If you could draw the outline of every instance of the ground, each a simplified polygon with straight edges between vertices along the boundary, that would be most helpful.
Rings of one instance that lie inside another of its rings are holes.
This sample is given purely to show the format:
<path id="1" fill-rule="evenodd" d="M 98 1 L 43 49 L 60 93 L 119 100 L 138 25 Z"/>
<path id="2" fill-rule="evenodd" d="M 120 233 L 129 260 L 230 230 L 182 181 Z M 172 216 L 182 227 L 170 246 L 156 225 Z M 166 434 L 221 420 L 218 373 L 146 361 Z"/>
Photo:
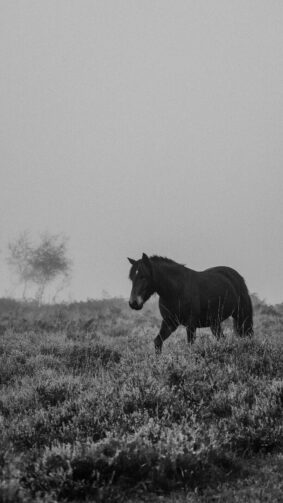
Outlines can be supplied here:
<path id="1" fill-rule="evenodd" d="M 122 299 L 75 304 L 68 306 L 37 306 L 32 303 L 24 305 L 7 300 L 0 302 L 0 432 L 0 465 L 2 473 L 0 484 L 0 502 L 31 502 L 82 501 L 113 502 L 117 501 L 175 503 L 226 502 L 283 502 L 283 306 L 268 306 L 254 297 L 255 315 L 255 335 L 252 339 L 234 337 L 229 323 L 225 329 L 225 337 L 218 342 L 207 330 L 199 331 L 195 343 L 188 347 L 184 330 L 180 330 L 166 341 L 162 356 L 156 360 L 152 341 L 157 332 L 159 320 L 155 305 L 150 305 L 141 313 L 132 313 Z"/>

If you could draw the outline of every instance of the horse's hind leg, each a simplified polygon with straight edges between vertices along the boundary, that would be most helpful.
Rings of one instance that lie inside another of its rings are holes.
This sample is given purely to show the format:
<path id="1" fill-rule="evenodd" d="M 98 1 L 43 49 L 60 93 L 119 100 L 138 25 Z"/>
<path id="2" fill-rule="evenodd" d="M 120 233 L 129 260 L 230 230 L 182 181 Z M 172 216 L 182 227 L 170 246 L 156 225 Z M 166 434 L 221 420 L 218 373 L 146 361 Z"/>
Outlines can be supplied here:
<path id="1" fill-rule="evenodd" d="M 173 327 L 164 320 L 163 319 L 160 329 L 159 333 L 155 339 L 154 340 L 155 348 L 155 352 L 157 356 L 161 354 L 163 342 L 168 338 L 175 329 L 177 327 Z"/>
<path id="2" fill-rule="evenodd" d="M 235 333 L 240 336 L 251 336 L 254 334 L 253 329 L 253 325 L 252 320 L 247 319 L 243 321 L 238 316 L 234 318 L 233 319 L 233 324 Z"/>
<path id="3" fill-rule="evenodd" d="M 220 322 L 215 322 L 210 326 L 212 333 L 218 340 L 220 338 L 225 335 L 224 334 L 222 329 L 221 324 Z"/>
<path id="4" fill-rule="evenodd" d="M 196 333 L 196 329 L 192 327 L 188 326 L 187 328 L 186 326 L 187 340 L 188 344 L 192 344 L 194 342 Z"/>

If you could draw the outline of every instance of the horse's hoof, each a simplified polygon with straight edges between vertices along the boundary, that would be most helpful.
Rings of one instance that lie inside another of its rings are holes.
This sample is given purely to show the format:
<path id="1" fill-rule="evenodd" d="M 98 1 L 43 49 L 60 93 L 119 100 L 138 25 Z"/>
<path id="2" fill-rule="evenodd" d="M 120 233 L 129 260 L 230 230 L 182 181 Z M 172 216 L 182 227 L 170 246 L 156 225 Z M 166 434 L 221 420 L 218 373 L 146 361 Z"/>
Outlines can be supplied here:
<path id="1" fill-rule="evenodd" d="M 156 357 L 159 357 L 161 354 L 162 348 L 159 346 L 155 346 L 155 353 Z"/>

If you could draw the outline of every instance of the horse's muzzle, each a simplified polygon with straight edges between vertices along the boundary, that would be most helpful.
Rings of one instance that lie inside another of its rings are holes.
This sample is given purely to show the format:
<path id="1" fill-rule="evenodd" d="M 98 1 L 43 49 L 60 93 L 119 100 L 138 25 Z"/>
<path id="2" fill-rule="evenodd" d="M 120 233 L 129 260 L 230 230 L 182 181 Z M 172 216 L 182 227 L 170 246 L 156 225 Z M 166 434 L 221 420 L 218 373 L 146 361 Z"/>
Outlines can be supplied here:
<path id="1" fill-rule="evenodd" d="M 139 303 L 135 300 L 136 301 L 129 301 L 129 305 L 131 308 L 132 309 L 137 310 L 141 310 L 143 306 L 143 303 Z"/>

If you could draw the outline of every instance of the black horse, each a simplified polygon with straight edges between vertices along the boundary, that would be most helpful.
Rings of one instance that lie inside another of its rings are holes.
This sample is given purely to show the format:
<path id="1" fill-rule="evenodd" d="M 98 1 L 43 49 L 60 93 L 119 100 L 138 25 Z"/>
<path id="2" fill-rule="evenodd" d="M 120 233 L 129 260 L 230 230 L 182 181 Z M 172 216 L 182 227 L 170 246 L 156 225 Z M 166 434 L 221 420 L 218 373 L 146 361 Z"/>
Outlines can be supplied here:
<path id="1" fill-rule="evenodd" d="M 178 326 L 183 324 L 186 328 L 188 343 L 193 343 L 197 327 L 210 327 L 213 334 L 219 338 L 222 334 L 221 322 L 231 316 L 233 317 L 235 331 L 241 336 L 253 334 L 253 313 L 251 300 L 244 279 L 232 268 L 223 266 L 213 267 L 200 272 L 192 270 L 167 258 L 156 256 L 149 257 L 144 253 L 141 260 L 128 259 L 132 265 L 129 276 L 132 283 L 132 289 L 129 304 L 132 309 L 139 310 L 155 291 L 159 296 L 159 308 L 163 320 L 159 333 L 155 339 L 155 348 L 157 353 L 161 352 L 163 343 Z"/>

